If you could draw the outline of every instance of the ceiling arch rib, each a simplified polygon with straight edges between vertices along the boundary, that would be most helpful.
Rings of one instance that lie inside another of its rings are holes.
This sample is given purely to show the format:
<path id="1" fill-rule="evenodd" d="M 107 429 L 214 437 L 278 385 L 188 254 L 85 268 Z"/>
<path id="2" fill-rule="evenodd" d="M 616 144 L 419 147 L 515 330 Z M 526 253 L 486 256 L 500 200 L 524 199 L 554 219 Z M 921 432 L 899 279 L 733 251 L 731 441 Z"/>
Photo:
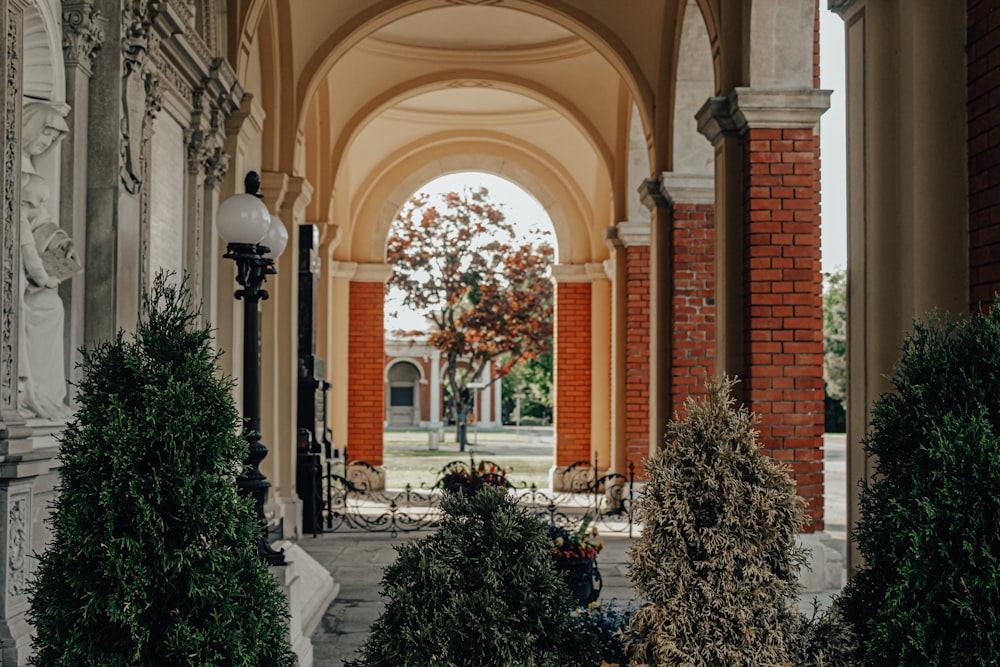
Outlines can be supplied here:
<path id="1" fill-rule="evenodd" d="M 425 93 L 448 91 L 447 85 L 488 84 L 496 89 L 523 96 L 553 110 L 577 129 L 581 137 L 592 147 L 609 178 L 614 168 L 614 157 L 611 149 L 604 141 L 600 133 L 587 116 L 568 100 L 551 90 L 544 88 L 535 82 L 511 75 L 475 70 L 453 70 L 429 74 L 387 90 L 367 103 L 344 125 L 330 154 L 330 163 L 335 169 L 349 152 L 351 146 L 360 133 L 372 122 L 390 110 Z M 469 125 L 482 125 L 487 119 L 481 114 L 470 114 L 466 112 L 448 120 L 454 124 Z"/>
<path id="2" fill-rule="evenodd" d="M 592 219 L 587 198 L 560 163 L 511 137 L 483 132 L 475 136 L 453 132 L 430 137 L 425 141 L 405 147 L 373 173 L 363 188 L 351 216 L 355 223 L 340 248 L 353 261 L 384 262 L 385 245 L 391 224 L 402 207 L 419 188 L 439 176 L 466 171 L 480 171 L 506 178 L 534 196 L 548 213 L 555 231 L 560 263 L 587 261 L 607 253 L 602 244 L 593 242 L 594 235 L 587 222 Z"/>
<path id="3" fill-rule="evenodd" d="M 298 79 L 296 96 L 299 112 L 298 126 L 305 122 L 305 110 L 322 80 L 344 56 L 366 38 L 402 19 L 424 12 L 437 9 L 462 10 L 445 0 L 419 0 L 401 5 L 393 0 L 387 0 L 369 6 L 345 20 L 316 47 L 307 58 Z M 625 44 L 598 21 L 584 12 L 565 4 L 558 10 L 534 0 L 506 0 L 502 7 L 493 6 L 480 8 L 495 11 L 519 13 L 524 17 L 541 18 L 563 28 L 586 43 L 616 71 L 637 102 L 644 125 L 649 128 L 652 122 L 653 94 L 649 81 Z"/>

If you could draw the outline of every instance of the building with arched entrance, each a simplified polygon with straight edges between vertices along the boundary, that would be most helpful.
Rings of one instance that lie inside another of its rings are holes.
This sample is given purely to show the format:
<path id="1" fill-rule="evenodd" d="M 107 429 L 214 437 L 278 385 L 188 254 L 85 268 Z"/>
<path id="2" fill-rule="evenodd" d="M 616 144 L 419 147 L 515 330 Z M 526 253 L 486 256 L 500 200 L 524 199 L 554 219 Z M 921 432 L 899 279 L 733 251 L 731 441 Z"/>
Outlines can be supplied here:
<path id="1" fill-rule="evenodd" d="M 284 0 L 0 0 L 8 38 L 2 56 L 4 145 L 0 274 L 0 420 L 3 526 L 2 661 L 23 665 L 29 639 L 23 616 L 33 556 L 48 540 L 45 517 L 58 473 L 57 438 L 73 405 L 69 390 L 79 348 L 135 328 L 143 291 L 160 268 L 186 272 L 216 332 L 225 371 L 240 380 L 242 305 L 233 300 L 234 270 L 214 229 L 215 210 L 252 168 L 262 173 L 264 202 L 283 220 L 297 249 L 302 224 L 316 228 L 315 357 L 322 359 L 329 390 L 326 426 L 354 458 L 380 466 L 386 413 L 383 317 L 386 237 L 392 219 L 414 190 L 439 175 L 471 169 L 501 175 L 534 194 L 552 220 L 559 245 L 555 267 L 555 467 L 598 456 L 618 470 L 655 450 L 671 412 L 712 372 L 740 375 L 740 399 L 761 415 L 761 441 L 774 457 L 790 465 L 811 519 L 805 538 L 818 547 L 823 528 L 823 406 L 818 127 L 830 95 L 819 83 L 817 0 L 362 0 L 320 3 Z M 847 25 L 849 157 L 849 489 L 869 472 L 858 442 L 911 320 L 931 308 L 967 313 L 1000 287 L 996 158 L 996 21 L 985 21 L 988 3 L 829 0 Z M 283 254 L 262 309 L 262 439 L 272 450 L 262 466 L 273 485 L 269 505 L 291 538 L 300 534 L 301 505 L 295 489 L 300 288 L 296 252 Z M 38 204 L 77 249 L 82 268 L 56 287 L 21 268 L 31 248 L 21 221 L 39 221 Z M 53 341 L 60 358 L 33 363 L 28 321 Z M 22 286 L 36 288 L 63 316 L 38 321 Z M 45 388 L 46 403 L 24 388 Z"/>

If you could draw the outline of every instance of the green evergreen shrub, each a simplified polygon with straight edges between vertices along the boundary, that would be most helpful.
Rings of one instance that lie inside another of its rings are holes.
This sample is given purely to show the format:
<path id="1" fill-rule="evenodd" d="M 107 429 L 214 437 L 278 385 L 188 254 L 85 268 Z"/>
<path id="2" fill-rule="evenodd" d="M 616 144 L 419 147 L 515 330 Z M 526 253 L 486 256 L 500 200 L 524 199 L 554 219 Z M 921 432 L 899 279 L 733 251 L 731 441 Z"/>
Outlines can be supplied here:
<path id="1" fill-rule="evenodd" d="M 748 667 L 845 665 L 843 652 L 850 647 L 850 638 L 838 635 L 830 614 L 809 621 L 797 610 L 799 570 L 806 556 L 795 540 L 806 514 L 786 469 L 759 450 L 754 429 L 757 418 L 744 407 L 736 409 L 730 393 L 734 380 L 709 380 L 704 400 L 687 399 L 684 417 L 668 424 L 665 446 L 646 463 L 647 483 L 637 507 L 642 533 L 631 549 L 631 574 L 640 607 L 632 614 L 627 634 L 631 667 Z"/>
<path id="2" fill-rule="evenodd" d="M 861 518 L 853 533 L 866 562 L 845 588 L 842 603 L 849 619 L 855 624 L 865 665 L 1000 665 L 1000 336 L 1000 300 L 989 313 L 953 322 L 932 316 L 926 324 L 917 323 L 904 342 L 901 359 L 891 380 L 896 392 L 883 395 L 872 408 L 870 430 L 863 443 L 875 466 L 873 476 L 861 486 Z"/>
<path id="3" fill-rule="evenodd" d="M 485 485 L 478 493 L 470 495 L 447 493 L 440 503 L 444 514 L 439 528 L 434 534 L 398 547 L 398 559 L 385 570 L 381 586 L 388 603 L 361 649 L 360 658 L 349 667 L 588 667 L 598 664 L 596 641 L 572 619 L 574 605 L 565 583 L 552 566 L 545 527 L 502 489 Z"/>
<path id="4" fill-rule="evenodd" d="M 242 471 L 248 444 L 238 431 L 240 421 L 231 396 L 231 381 L 220 378 L 208 328 L 198 327 L 188 291 L 160 273 L 144 301 L 148 315 L 139 323 L 132 341 L 122 335 L 83 352 L 83 376 L 77 395 L 79 410 L 62 438 L 60 492 L 54 506 L 52 543 L 41 556 L 31 593 L 29 620 L 36 627 L 34 665 L 123 667 L 171 665 L 210 666 L 291 666 L 295 661 L 287 639 L 287 602 L 266 566 L 256 555 L 257 524 L 250 499 L 238 495 L 235 479 Z"/>

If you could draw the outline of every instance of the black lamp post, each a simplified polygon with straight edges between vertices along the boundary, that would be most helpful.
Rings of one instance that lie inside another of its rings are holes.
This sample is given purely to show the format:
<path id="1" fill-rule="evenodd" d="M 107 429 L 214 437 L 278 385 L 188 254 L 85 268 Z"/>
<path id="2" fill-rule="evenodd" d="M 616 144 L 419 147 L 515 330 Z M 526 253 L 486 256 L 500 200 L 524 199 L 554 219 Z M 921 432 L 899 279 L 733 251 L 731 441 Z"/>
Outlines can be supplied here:
<path id="1" fill-rule="evenodd" d="M 256 514 L 261 531 L 258 541 L 258 555 L 272 565 L 285 565 L 283 551 L 275 551 L 267 538 L 267 524 L 264 508 L 271 485 L 258 466 L 267 454 L 267 447 L 261 442 L 260 423 L 260 300 L 267 299 L 269 294 L 262 287 L 268 275 L 275 275 L 274 260 L 282 252 L 287 241 L 287 232 L 280 221 L 269 213 L 260 199 L 260 176 L 251 170 L 245 177 L 246 194 L 237 194 L 220 203 L 216 218 L 219 233 L 227 243 L 225 258 L 235 260 L 237 271 L 236 280 L 243 288 L 235 292 L 235 298 L 244 301 L 243 398 L 243 414 L 248 431 L 249 451 L 247 460 L 248 472 L 236 480 L 242 493 L 250 495 L 254 498 Z"/>

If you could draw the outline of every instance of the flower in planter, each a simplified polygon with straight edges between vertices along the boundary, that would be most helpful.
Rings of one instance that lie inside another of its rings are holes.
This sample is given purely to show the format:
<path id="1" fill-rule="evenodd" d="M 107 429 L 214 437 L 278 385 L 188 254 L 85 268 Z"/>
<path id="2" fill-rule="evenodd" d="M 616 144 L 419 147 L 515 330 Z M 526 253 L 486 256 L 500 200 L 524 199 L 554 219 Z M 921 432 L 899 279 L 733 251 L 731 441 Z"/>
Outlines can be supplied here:
<path id="1" fill-rule="evenodd" d="M 553 558 L 558 561 L 576 559 L 594 559 L 603 550 L 603 542 L 598 539 L 598 529 L 592 525 L 593 518 L 588 514 L 576 530 L 571 531 L 565 527 L 552 524 L 548 525 L 548 534 L 550 542 L 550 551 Z"/>
<path id="2" fill-rule="evenodd" d="M 470 462 L 467 467 L 465 463 L 456 461 L 449 464 L 441 470 L 441 476 L 434 486 L 450 492 L 464 494 L 468 496 L 477 492 L 485 486 L 493 486 L 506 489 L 513 487 L 506 478 L 506 473 L 504 469 L 491 462 L 481 461 L 477 465 L 474 458 L 470 458 Z"/>

